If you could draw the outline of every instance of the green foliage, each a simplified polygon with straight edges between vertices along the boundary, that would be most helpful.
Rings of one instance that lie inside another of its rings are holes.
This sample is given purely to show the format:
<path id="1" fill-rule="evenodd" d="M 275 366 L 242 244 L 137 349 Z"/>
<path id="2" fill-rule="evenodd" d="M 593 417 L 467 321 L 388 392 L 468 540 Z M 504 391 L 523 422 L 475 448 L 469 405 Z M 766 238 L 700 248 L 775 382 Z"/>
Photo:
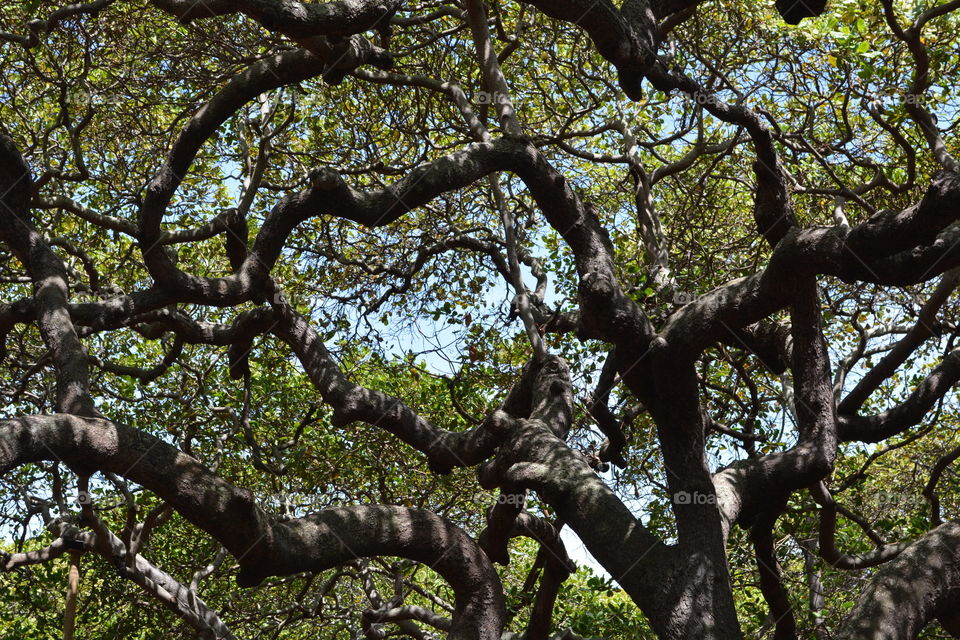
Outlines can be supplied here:
<path id="1" fill-rule="evenodd" d="M 502 62 L 520 118 L 550 161 L 567 176 L 610 233 L 622 288 L 660 325 L 678 306 L 674 292 L 696 296 L 762 269 L 770 251 L 757 237 L 753 215 L 752 149 L 740 129 L 719 121 L 693 101 L 644 87 L 644 100 L 629 103 L 612 79 L 614 73 L 581 30 L 514 3 L 493 3 L 501 52 L 515 33 L 521 45 Z M 513 294 L 489 252 L 455 247 L 451 241 L 465 235 L 502 250 L 503 238 L 489 182 L 482 181 L 443 195 L 385 227 L 367 228 L 333 216 L 316 216 L 297 226 L 272 273 L 299 312 L 309 318 L 352 381 L 394 395 L 437 426 L 457 432 L 474 427 L 503 401 L 531 352 L 511 304 Z M 100 17 L 70 19 L 32 50 L 6 44 L 0 66 L 0 129 L 25 142 L 32 167 L 47 174 L 37 197 L 68 196 L 92 211 L 132 224 L 147 185 L 185 124 L 228 80 L 254 61 L 293 46 L 242 17 L 230 16 L 182 25 L 143 1 L 118 2 Z M 909 51 L 887 28 L 880 2 L 834 0 L 825 16 L 789 28 L 773 15 L 772 2 L 713 0 L 670 34 L 663 53 L 727 100 L 745 102 L 777 123 L 798 216 L 805 226 L 832 224 L 833 188 L 884 178 L 896 188 L 872 189 L 847 209 L 851 224 L 916 201 L 934 166 L 905 107 L 903 94 L 912 81 Z M 477 536 L 496 496 L 479 488 L 472 468 L 435 476 L 421 455 L 369 424 L 332 427 L 330 411 L 284 344 L 258 337 L 251 349 L 249 434 L 240 420 L 244 389 L 229 374 L 222 346 L 187 345 L 177 363 L 151 383 L 94 366 L 94 391 L 102 413 L 176 444 L 254 495 L 271 514 L 282 519 L 341 504 L 380 503 L 429 508 Z M 303 187 L 312 169 L 337 168 L 356 189 L 388 185 L 413 168 L 472 141 L 459 113 L 446 97 L 423 87 L 348 79 L 334 87 L 316 79 L 269 93 L 245 107 L 205 143 L 164 219 L 165 230 L 197 228 L 236 203 L 266 131 L 273 132 L 271 158 L 247 220 L 251 238 L 280 199 Z M 442 609 L 428 594 L 451 603 L 450 587 L 428 568 L 390 558 L 313 575 L 270 580 L 258 589 L 237 590 L 235 561 L 228 557 L 202 584 L 202 596 L 243 638 L 343 638 L 359 627 L 364 571 L 388 598 L 400 578 L 408 604 Z M 838 500 L 856 510 L 885 541 L 911 540 L 931 529 L 929 505 L 921 494 L 929 467 L 958 445 L 956 404 L 951 398 L 921 430 L 935 427 L 923 439 L 843 447 L 830 483 Z M 708 435 L 707 458 L 713 468 L 795 444 L 787 381 L 732 347 L 714 346 L 697 363 L 706 401 L 715 420 L 757 437 L 754 450 L 717 430 Z M 76 254 L 58 249 L 69 268 L 74 303 L 150 287 L 135 239 L 52 205 L 37 208 L 46 235 L 82 247 L 97 269 L 97 283 Z M 102 560 L 85 560 L 78 627 L 93 638 L 193 637 L 187 625 Z M 774 533 L 803 638 L 813 636 L 816 625 L 835 629 L 874 570 L 843 573 L 814 561 L 824 587 L 825 609 L 811 612 L 805 585 L 808 570 L 800 543 L 817 537 L 818 509 L 806 493 L 794 494 Z M 928 296 L 932 286 L 904 290 L 825 282 L 823 320 L 835 364 L 857 349 L 866 331 L 887 345 L 916 314 L 913 296 Z M 0 640 L 57 638 L 61 632 L 66 563 L 60 559 L 0 575 Z M 617 585 L 583 567 L 562 585 L 554 625 L 583 635 L 641 640 L 654 637 L 641 613 Z M 676 534 L 654 421 L 642 413 L 625 424 L 628 466 L 601 474 L 650 529 L 670 541 Z M 426 26 L 393 30 L 398 73 L 455 81 L 472 97 L 482 90 L 468 30 L 460 18 L 446 14 Z M 572 255 L 515 177 L 495 175 L 516 218 L 528 282 L 535 280 L 534 262 L 549 275 L 544 304 L 555 312 L 574 311 L 578 285 Z M 3 476 L 0 530 L 5 551 L 40 548 L 51 541 L 23 499 L 23 491 L 49 499 L 55 515 L 75 514 L 76 478 L 61 466 L 29 465 Z M 697 148 L 734 142 L 660 178 L 653 200 L 666 230 L 675 291 L 661 289 L 652 279 L 637 217 L 636 186 L 622 159 L 624 140 L 614 124 L 623 123 L 642 139 L 636 157 L 645 168 L 675 165 Z M 9 335 L 3 378 L 24 383 L 8 396 L 8 414 L 48 412 L 55 378 L 36 327 L 19 324 Z M 578 402 L 570 446 L 594 454 L 604 438 L 585 409 L 608 346 L 548 333 L 547 344 L 570 363 Z M 931 22 L 923 33 L 931 55 L 927 107 L 946 121 L 956 118 L 960 20 L 955 12 Z M 177 515 L 154 533 L 145 554 L 185 583 L 217 555 L 218 547 Z M 156 366 L 172 348 L 173 338 L 126 327 L 83 335 L 84 347 L 101 362 L 144 368 Z M 730 564 L 741 622 L 749 638 L 773 637 L 748 539 L 739 529 L 732 534 Z M 872 395 L 863 412 L 881 412 L 909 393 L 938 360 L 948 341 L 938 334 Z M 500 572 L 518 630 L 531 614 L 524 584 L 538 547 L 525 540 L 510 543 L 514 561 Z M 230 273 L 223 233 L 206 240 L 174 245 L 179 266 L 193 275 L 214 277 Z M 49 15 L 63 2 L 18 0 L 0 5 L 0 30 L 20 33 L 30 18 Z M 93 489 L 105 523 L 122 531 L 130 504 L 109 480 L 96 476 Z M 836 545 L 850 554 L 875 547 L 858 524 L 840 517 Z M 198 322 L 229 324 L 254 304 L 231 309 L 178 304 Z M 960 507 L 960 477 L 948 470 L 938 488 L 945 515 Z M 6 277 L 0 286 L 4 303 L 32 296 L 29 283 Z M 160 503 L 155 495 L 132 486 L 134 512 L 141 518 Z M 848 372 L 848 387 L 883 355 L 878 349 Z M 637 401 L 619 384 L 610 403 L 619 412 Z M 934 3 L 894 2 L 905 21 Z M 438 3 L 412 2 L 401 16 L 424 15 Z M 943 133 L 954 152 L 960 126 Z M 491 110 L 476 109 L 498 135 Z M 531 510 L 551 517 L 549 508 L 533 499 Z M 956 316 L 956 300 L 941 315 Z M 946 637 L 932 627 L 924 638 Z M 10 273 L 23 269 L 10 257 Z"/>

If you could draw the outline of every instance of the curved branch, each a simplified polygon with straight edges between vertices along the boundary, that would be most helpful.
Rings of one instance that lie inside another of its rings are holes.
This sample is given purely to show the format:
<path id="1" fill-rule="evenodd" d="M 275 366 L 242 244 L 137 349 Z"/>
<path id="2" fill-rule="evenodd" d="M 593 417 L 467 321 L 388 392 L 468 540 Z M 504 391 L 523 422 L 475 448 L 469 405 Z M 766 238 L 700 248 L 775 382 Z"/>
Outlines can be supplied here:
<path id="1" fill-rule="evenodd" d="M 811 495 L 817 503 L 821 505 L 819 537 L 819 552 L 822 558 L 833 567 L 846 570 L 856 570 L 876 566 L 895 558 L 908 547 L 910 543 L 900 543 L 883 545 L 868 553 L 852 555 L 840 552 L 836 546 L 835 535 L 838 506 L 822 481 L 811 486 Z"/>
<path id="2" fill-rule="evenodd" d="M 693 359 L 713 341 L 729 341 L 738 329 L 758 322 L 788 305 L 799 282 L 813 275 L 833 275 L 848 281 L 860 281 L 884 284 L 912 284 L 930 279 L 960 263 L 960 228 L 954 224 L 960 217 L 960 175 L 942 172 L 935 176 L 921 202 L 900 212 L 878 215 L 855 227 L 816 227 L 790 230 L 776 246 L 766 268 L 757 274 L 733 281 L 697 299 L 674 312 L 659 334 L 678 357 Z"/>
<path id="3" fill-rule="evenodd" d="M 0 237 L 26 267 L 34 286 L 38 325 L 44 341 L 53 354 L 53 361 L 57 371 L 57 410 L 87 415 L 97 415 L 89 391 L 89 371 L 86 352 L 78 336 L 69 314 L 69 284 L 65 265 L 44 240 L 33 224 L 30 207 L 33 183 L 30 169 L 11 139 L 0 132 Z"/>
<path id="4" fill-rule="evenodd" d="M 449 582 L 457 595 L 450 640 L 498 640 L 506 613 L 499 578 L 485 554 L 464 531 L 439 516 L 424 510 L 385 506 L 334 507 L 296 520 L 274 521 L 255 504 L 252 494 L 225 481 L 194 459 L 151 435 L 118 423 L 63 414 L 49 416 L 25 416 L 0 423 L 0 474 L 31 461 L 60 460 L 86 476 L 96 470 L 116 473 L 150 489 L 192 523 L 221 542 L 240 564 L 239 586 L 254 586 L 270 576 L 325 570 L 352 559 L 384 555 L 406 557 L 429 565 Z"/>
<path id="5" fill-rule="evenodd" d="M 598 379 L 595 390 L 587 400 L 587 409 L 606 438 L 600 447 L 599 459 L 604 462 L 612 462 L 618 467 L 623 469 L 626 465 L 626 461 L 623 456 L 623 451 L 627 443 L 623 427 L 608 406 L 610 393 L 617 383 L 616 357 L 611 351 L 607 356 Z"/>
<path id="6" fill-rule="evenodd" d="M 960 564 L 956 551 L 960 550 L 960 523 L 950 522 L 935 529 L 911 545 L 896 558 L 877 571 L 835 636 L 839 640 L 863 640 L 867 639 L 910 640 L 917 637 L 924 627 L 936 617 L 951 631 L 957 631 L 955 612 L 960 602 Z"/>
<path id="7" fill-rule="evenodd" d="M 401 4 L 400 0 L 336 0 L 324 3 L 313 3 L 290 0 L 152 0 L 154 5 L 186 23 L 199 19 L 237 13 L 242 13 L 255 20 L 269 30 L 279 31 L 291 37 L 305 37 L 321 35 L 345 36 L 362 32 L 388 21 Z"/>
<path id="8" fill-rule="evenodd" d="M 890 377 L 924 341 L 936 334 L 936 316 L 960 282 L 960 269 L 953 269 L 944 275 L 931 296 L 919 311 L 915 325 L 893 347 L 882 359 L 859 380 L 855 386 L 838 405 L 838 414 L 855 414 L 882 382 Z"/>
<path id="9" fill-rule="evenodd" d="M 85 14 L 95 15 L 115 2 L 115 0 L 95 0 L 88 3 L 75 3 L 60 8 L 54 11 L 45 19 L 33 19 L 28 22 L 29 35 L 25 36 L 0 32 L 0 41 L 6 41 L 19 44 L 27 48 L 33 48 L 39 45 L 43 37 L 49 34 L 62 22 L 74 16 Z"/>
<path id="10" fill-rule="evenodd" d="M 463 432 L 444 431 L 432 425 L 395 397 L 354 384 L 345 376 L 307 320 L 286 307 L 281 313 L 281 319 L 271 330 L 290 346 L 326 403 L 334 408 L 331 424 L 342 426 L 358 420 L 381 427 L 427 455 L 430 467 L 436 472 L 447 473 L 454 467 L 475 465 L 492 455 L 499 441 L 495 434 L 497 422 L 503 419 L 496 411 L 479 427 Z"/>
<path id="11" fill-rule="evenodd" d="M 763 515 L 760 522 L 755 523 L 750 531 L 750 538 L 754 548 L 761 590 L 770 610 L 770 615 L 775 621 L 775 629 L 774 640 L 796 640 L 797 636 L 796 620 L 788 596 L 788 592 L 783 583 L 781 567 L 777 558 L 773 534 L 776 516 L 782 509 L 782 502 L 777 508 Z"/>
<path id="12" fill-rule="evenodd" d="M 556 356 L 548 356 L 536 371 L 537 381 L 534 387 L 534 409 L 530 419 L 505 421 L 506 432 L 496 458 L 481 469 L 479 482 L 486 488 L 501 487 L 513 492 L 518 487 L 536 490 L 541 499 L 556 510 L 557 517 L 573 529 L 591 552 L 650 618 L 654 627 L 662 629 L 669 625 L 681 625 L 684 612 L 677 609 L 677 590 L 683 590 L 678 574 L 680 555 L 643 526 L 623 503 L 594 472 L 579 453 L 574 451 L 564 442 L 565 428 L 562 423 L 569 417 L 569 373 L 564 362 Z M 663 590 L 664 581 L 671 583 L 671 588 Z"/>
<path id="13" fill-rule="evenodd" d="M 941 505 L 939 497 L 937 493 L 937 485 L 944 472 L 960 455 L 960 447 L 953 448 L 953 450 L 939 458 L 932 468 L 930 477 L 921 494 L 930 502 L 931 514 L 931 521 L 935 527 L 943 524 L 941 513 Z"/>
<path id="14" fill-rule="evenodd" d="M 179 334 L 160 363 L 150 369 L 116 364 L 104 361 L 99 358 L 91 357 L 91 361 L 97 366 L 116 375 L 135 377 L 144 382 L 152 382 L 165 373 L 169 368 L 181 355 L 185 341 Z"/>
<path id="15" fill-rule="evenodd" d="M 960 347 L 946 355 L 938 366 L 933 369 L 917 386 L 905 401 L 884 412 L 872 416 L 844 415 L 839 417 L 839 436 L 842 441 L 878 442 L 897 434 L 920 423 L 932 407 L 954 388 L 960 378 Z"/>
<path id="16" fill-rule="evenodd" d="M 550 17 L 575 24 L 586 31 L 601 55 L 616 67 L 621 87 L 630 99 L 642 100 L 641 82 L 654 62 L 660 34 L 652 9 L 645 0 L 627 0 L 619 10 L 610 0 L 522 0 L 527 4 L 532 5 Z"/>
<path id="17" fill-rule="evenodd" d="M 442 631 L 448 631 L 451 627 L 451 620 L 426 608 L 414 605 L 404 605 L 397 607 L 364 611 L 363 617 L 371 622 L 382 623 L 386 622 L 417 621 L 431 626 Z"/>
<path id="18" fill-rule="evenodd" d="M 262 93 L 285 85 L 294 84 L 321 74 L 325 68 L 325 61 L 304 49 L 275 55 L 258 61 L 230 80 L 218 94 L 197 111 L 184 127 L 171 148 L 165 163 L 149 184 L 140 211 L 138 238 L 147 265 L 155 279 L 160 283 L 174 282 L 184 277 L 160 246 L 163 242 L 161 222 L 169 202 L 187 173 L 202 145 L 231 116 L 248 102 Z"/>
<path id="19" fill-rule="evenodd" d="M 793 337 L 792 362 L 793 381 L 796 395 L 795 407 L 798 423 L 799 438 L 797 444 L 789 450 L 737 462 L 714 474 L 713 480 L 727 533 L 734 522 L 748 522 L 758 513 L 763 514 L 771 497 L 786 497 L 789 493 L 822 479 L 832 470 L 837 453 L 837 419 L 830 373 L 829 351 L 823 334 L 819 298 L 816 281 L 808 276 L 793 293 L 797 297 L 791 308 L 791 332 Z"/>

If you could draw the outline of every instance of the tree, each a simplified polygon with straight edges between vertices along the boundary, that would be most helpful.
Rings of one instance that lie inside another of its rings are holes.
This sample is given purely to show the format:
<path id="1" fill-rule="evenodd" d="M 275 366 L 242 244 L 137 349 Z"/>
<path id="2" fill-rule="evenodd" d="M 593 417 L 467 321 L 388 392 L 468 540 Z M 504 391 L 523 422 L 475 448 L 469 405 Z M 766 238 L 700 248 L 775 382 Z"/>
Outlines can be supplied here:
<path id="1" fill-rule="evenodd" d="M 0 7 L 0 217 L 4 420 L 0 425 L 5 625 L 12 637 L 72 637 L 73 631 L 152 638 L 170 628 L 171 610 L 194 637 L 539 638 L 928 638 L 959 637 L 960 549 L 957 406 L 949 392 L 960 378 L 954 291 L 960 283 L 960 169 L 957 162 L 960 1 L 753 2 L 675 0 L 432 1 L 102 0 L 66 5 L 46 0 L 17 0 Z M 559 535 L 567 527 L 613 579 L 577 572 Z M 67 558 L 73 587 L 63 603 Z"/>

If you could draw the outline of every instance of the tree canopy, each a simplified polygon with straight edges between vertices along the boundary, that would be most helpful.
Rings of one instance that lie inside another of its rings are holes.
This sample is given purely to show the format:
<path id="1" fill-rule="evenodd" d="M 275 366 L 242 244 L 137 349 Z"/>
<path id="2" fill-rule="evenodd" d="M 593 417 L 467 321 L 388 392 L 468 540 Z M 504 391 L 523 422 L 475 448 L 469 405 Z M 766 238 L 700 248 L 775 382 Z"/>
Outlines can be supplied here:
<path id="1" fill-rule="evenodd" d="M 337 0 L 320 4 L 287 0 L 11 0 L 0 12 L 0 638 L 389 638 L 488 640 L 831 638 L 844 640 L 960 637 L 959 408 L 952 391 L 960 377 L 956 291 L 960 283 L 960 0 L 510 0 Z M 579 538 L 592 559 L 566 547 Z"/>

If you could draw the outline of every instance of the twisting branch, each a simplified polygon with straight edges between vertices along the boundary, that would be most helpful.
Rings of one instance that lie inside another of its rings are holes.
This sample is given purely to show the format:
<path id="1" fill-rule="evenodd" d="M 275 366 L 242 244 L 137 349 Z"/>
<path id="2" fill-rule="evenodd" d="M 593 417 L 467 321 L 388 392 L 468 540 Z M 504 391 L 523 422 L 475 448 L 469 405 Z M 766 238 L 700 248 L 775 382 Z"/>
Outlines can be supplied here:
<path id="1" fill-rule="evenodd" d="M 750 529 L 750 538 L 754 547 L 755 557 L 760 578 L 760 588 L 770 610 L 770 616 L 775 622 L 774 640 L 797 640 L 797 623 L 782 578 L 782 571 L 777 557 L 773 531 L 777 516 L 784 506 L 782 502 L 760 516 Z"/>
<path id="2" fill-rule="evenodd" d="M 920 423 L 932 407 L 942 400 L 945 395 L 952 391 L 960 377 L 960 348 L 951 351 L 941 361 L 916 387 L 904 401 L 881 413 L 869 416 L 857 415 L 845 415 L 840 417 L 839 426 L 839 437 L 845 441 L 878 442 L 904 431 Z"/>
<path id="3" fill-rule="evenodd" d="M 874 391 L 900 367 L 923 342 L 938 334 L 936 316 L 960 283 L 960 269 L 955 268 L 943 274 L 940 282 L 932 294 L 919 311 L 915 325 L 880 360 L 875 366 L 865 373 L 855 386 L 842 400 L 838 406 L 838 414 L 856 414 Z"/>
<path id="4" fill-rule="evenodd" d="M 557 525 L 528 513 L 521 513 L 516 522 L 515 531 L 537 541 L 540 545 L 540 552 L 545 559 L 539 587 L 533 603 L 530 616 L 524 636 L 526 640 L 547 640 L 552 624 L 554 607 L 562 584 L 576 569 L 576 565 L 570 560 L 560 536 L 561 523 Z"/>
<path id="5" fill-rule="evenodd" d="M 914 60 L 913 78 L 904 100 L 905 108 L 919 128 L 931 151 L 934 158 L 944 169 L 956 173 L 960 172 L 960 163 L 949 152 L 934 117 L 923 104 L 926 92 L 932 84 L 930 58 L 922 39 L 922 29 L 929 20 L 960 8 L 960 3 L 952 1 L 926 11 L 919 17 L 917 21 L 904 30 L 901 26 L 895 14 L 892 0 L 881 0 L 885 19 L 895 36 L 905 42 Z"/>
<path id="6" fill-rule="evenodd" d="M 496 426 L 500 418 L 496 413 L 489 417 L 478 427 L 465 432 L 444 431 L 432 425 L 395 397 L 360 386 L 347 379 L 308 322 L 287 305 L 279 305 L 280 319 L 271 330 L 289 345 L 326 403 L 334 408 L 332 424 L 342 426 L 358 421 L 381 427 L 426 454 L 431 468 L 444 474 L 455 467 L 474 465 L 489 457 L 497 447 Z"/>
<path id="7" fill-rule="evenodd" d="M 836 520 L 838 506 L 822 481 L 811 486 L 810 491 L 812 497 L 821 507 L 820 515 L 819 552 L 822 558 L 832 566 L 839 569 L 851 570 L 867 568 L 881 564 L 896 557 L 909 547 L 911 543 L 900 543 L 883 545 L 871 552 L 853 555 L 842 553 L 837 549 L 835 540 Z"/>
<path id="8" fill-rule="evenodd" d="M 957 630 L 956 613 L 960 591 L 960 565 L 956 551 L 960 548 L 960 524 L 951 522 L 940 526 L 909 546 L 897 557 L 879 569 L 834 637 L 840 640 L 860 640 L 864 638 L 886 638 L 907 640 L 916 637 L 929 621 L 939 617 L 941 624 L 952 632 Z"/>
<path id="9" fill-rule="evenodd" d="M 256 20 L 266 28 L 282 32 L 293 37 L 305 37 L 317 35 L 335 35 L 344 36 L 370 29 L 385 20 L 389 22 L 390 18 L 400 5 L 399 0 L 337 0 L 325 3 L 314 3 L 285 0 L 152 0 L 154 5 L 185 23 L 195 20 L 236 13 L 242 13 Z"/>
<path id="10" fill-rule="evenodd" d="M 637 100 L 642 98 L 641 82 L 654 62 L 660 34 L 653 11 L 646 0 L 627 0 L 619 9 L 609 0 L 523 0 L 550 17 L 575 24 L 587 32 L 600 54 L 615 66 L 618 73 L 620 86 L 629 98 Z"/>
<path id="11" fill-rule="evenodd" d="M 510 92 L 490 39 L 487 17 L 482 0 L 466 0 L 467 16 L 473 36 L 477 55 L 480 65 L 486 90 L 492 95 L 494 105 L 497 112 L 497 121 L 508 136 L 521 136 L 522 129 L 510 99 Z"/>
<path id="12" fill-rule="evenodd" d="M 626 437 L 624 433 L 624 425 L 620 424 L 609 407 L 610 394 L 617 382 L 617 359 L 612 351 L 607 356 L 596 384 L 596 388 L 587 401 L 587 409 L 606 438 L 602 444 L 598 455 L 600 460 L 604 462 L 612 462 L 620 468 L 626 467 L 626 461 L 623 456 L 623 451 L 626 444 Z"/>
<path id="13" fill-rule="evenodd" d="M 29 35 L 20 35 L 0 32 L 0 40 L 22 45 L 27 48 L 37 47 L 43 39 L 63 22 L 75 16 L 82 15 L 95 15 L 113 4 L 116 0 L 95 0 L 88 3 L 73 3 L 55 10 L 45 19 L 32 19 L 27 24 Z"/>
<path id="14" fill-rule="evenodd" d="M 34 284 L 34 295 L 37 307 L 37 320 L 42 337 L 52 353 L 57 373 L 56 410 L 84 415 L 96 415 L 89 389 L 88 359 L 69 314 L 69 285 L 65 267 L 62 261 L 44 241 L 34 225 L 30 208 L 32 196 L 32 178 L 30 169 L 10 138 L 0 132 L 0 239 L 8 245 L 26 267 Z"/>
<path id="15" fill-rule="evenodd" d="M 956 447 L 951 451 L 941 456 L 934 465 L 930 473 L 930 477 L 921 494 L 930 502 L 931 516 L 931 523 L 935 526 L 939 526 L 943 524 L 941 513 L 941 504 L 937 490 L 937 486 L 943 474 L 950 465 L 960 457 L 960 447 Z"/>
<path id="16" fill-rule="evenodd" d="M 375 556 L 400 556 L 427 563 L 450 583 L 457 597 L 449 639 L 454 640 L 498 640 L 505 616 L 501 583 L 485 554 L 464 531 L 440 517 L 425 510 L 383 506 L 367 506 L 332 508 L 301 518 L 281 522 L 273 521 L 256 505 L 250 493 L 228 483 L 191 457 L 138 429 L 101 419 L 90 419 L 64 414 L 49 416 L 26 416 L 0 423 L 0 474 L 26 463 L 50 459 L 61 460 L 85 476 L 95 470 L 115 472 L 153 491 L 191 522 L 221 542 L 240 564 L 239 585 L 252 587 L 272 575 L 290 575 L 308 571 L 322 571 L 353 559 Z"/>
<path id="17" fill-rule="evenodd" d="M 536 359 L 540 360 L 546 357 L 547 349 L 543 338 L 536 324 L 531 305 L 531 296 L 524 283 L 518 255 L 518 239 L 514 216 L 499 184 L 499 177 L 496 173 L 491 175 L 489 180 L 495 203 L 499 211 L 503 226 L 511 283 L 515 291 L 514 302 L 525 329 Z"/>

